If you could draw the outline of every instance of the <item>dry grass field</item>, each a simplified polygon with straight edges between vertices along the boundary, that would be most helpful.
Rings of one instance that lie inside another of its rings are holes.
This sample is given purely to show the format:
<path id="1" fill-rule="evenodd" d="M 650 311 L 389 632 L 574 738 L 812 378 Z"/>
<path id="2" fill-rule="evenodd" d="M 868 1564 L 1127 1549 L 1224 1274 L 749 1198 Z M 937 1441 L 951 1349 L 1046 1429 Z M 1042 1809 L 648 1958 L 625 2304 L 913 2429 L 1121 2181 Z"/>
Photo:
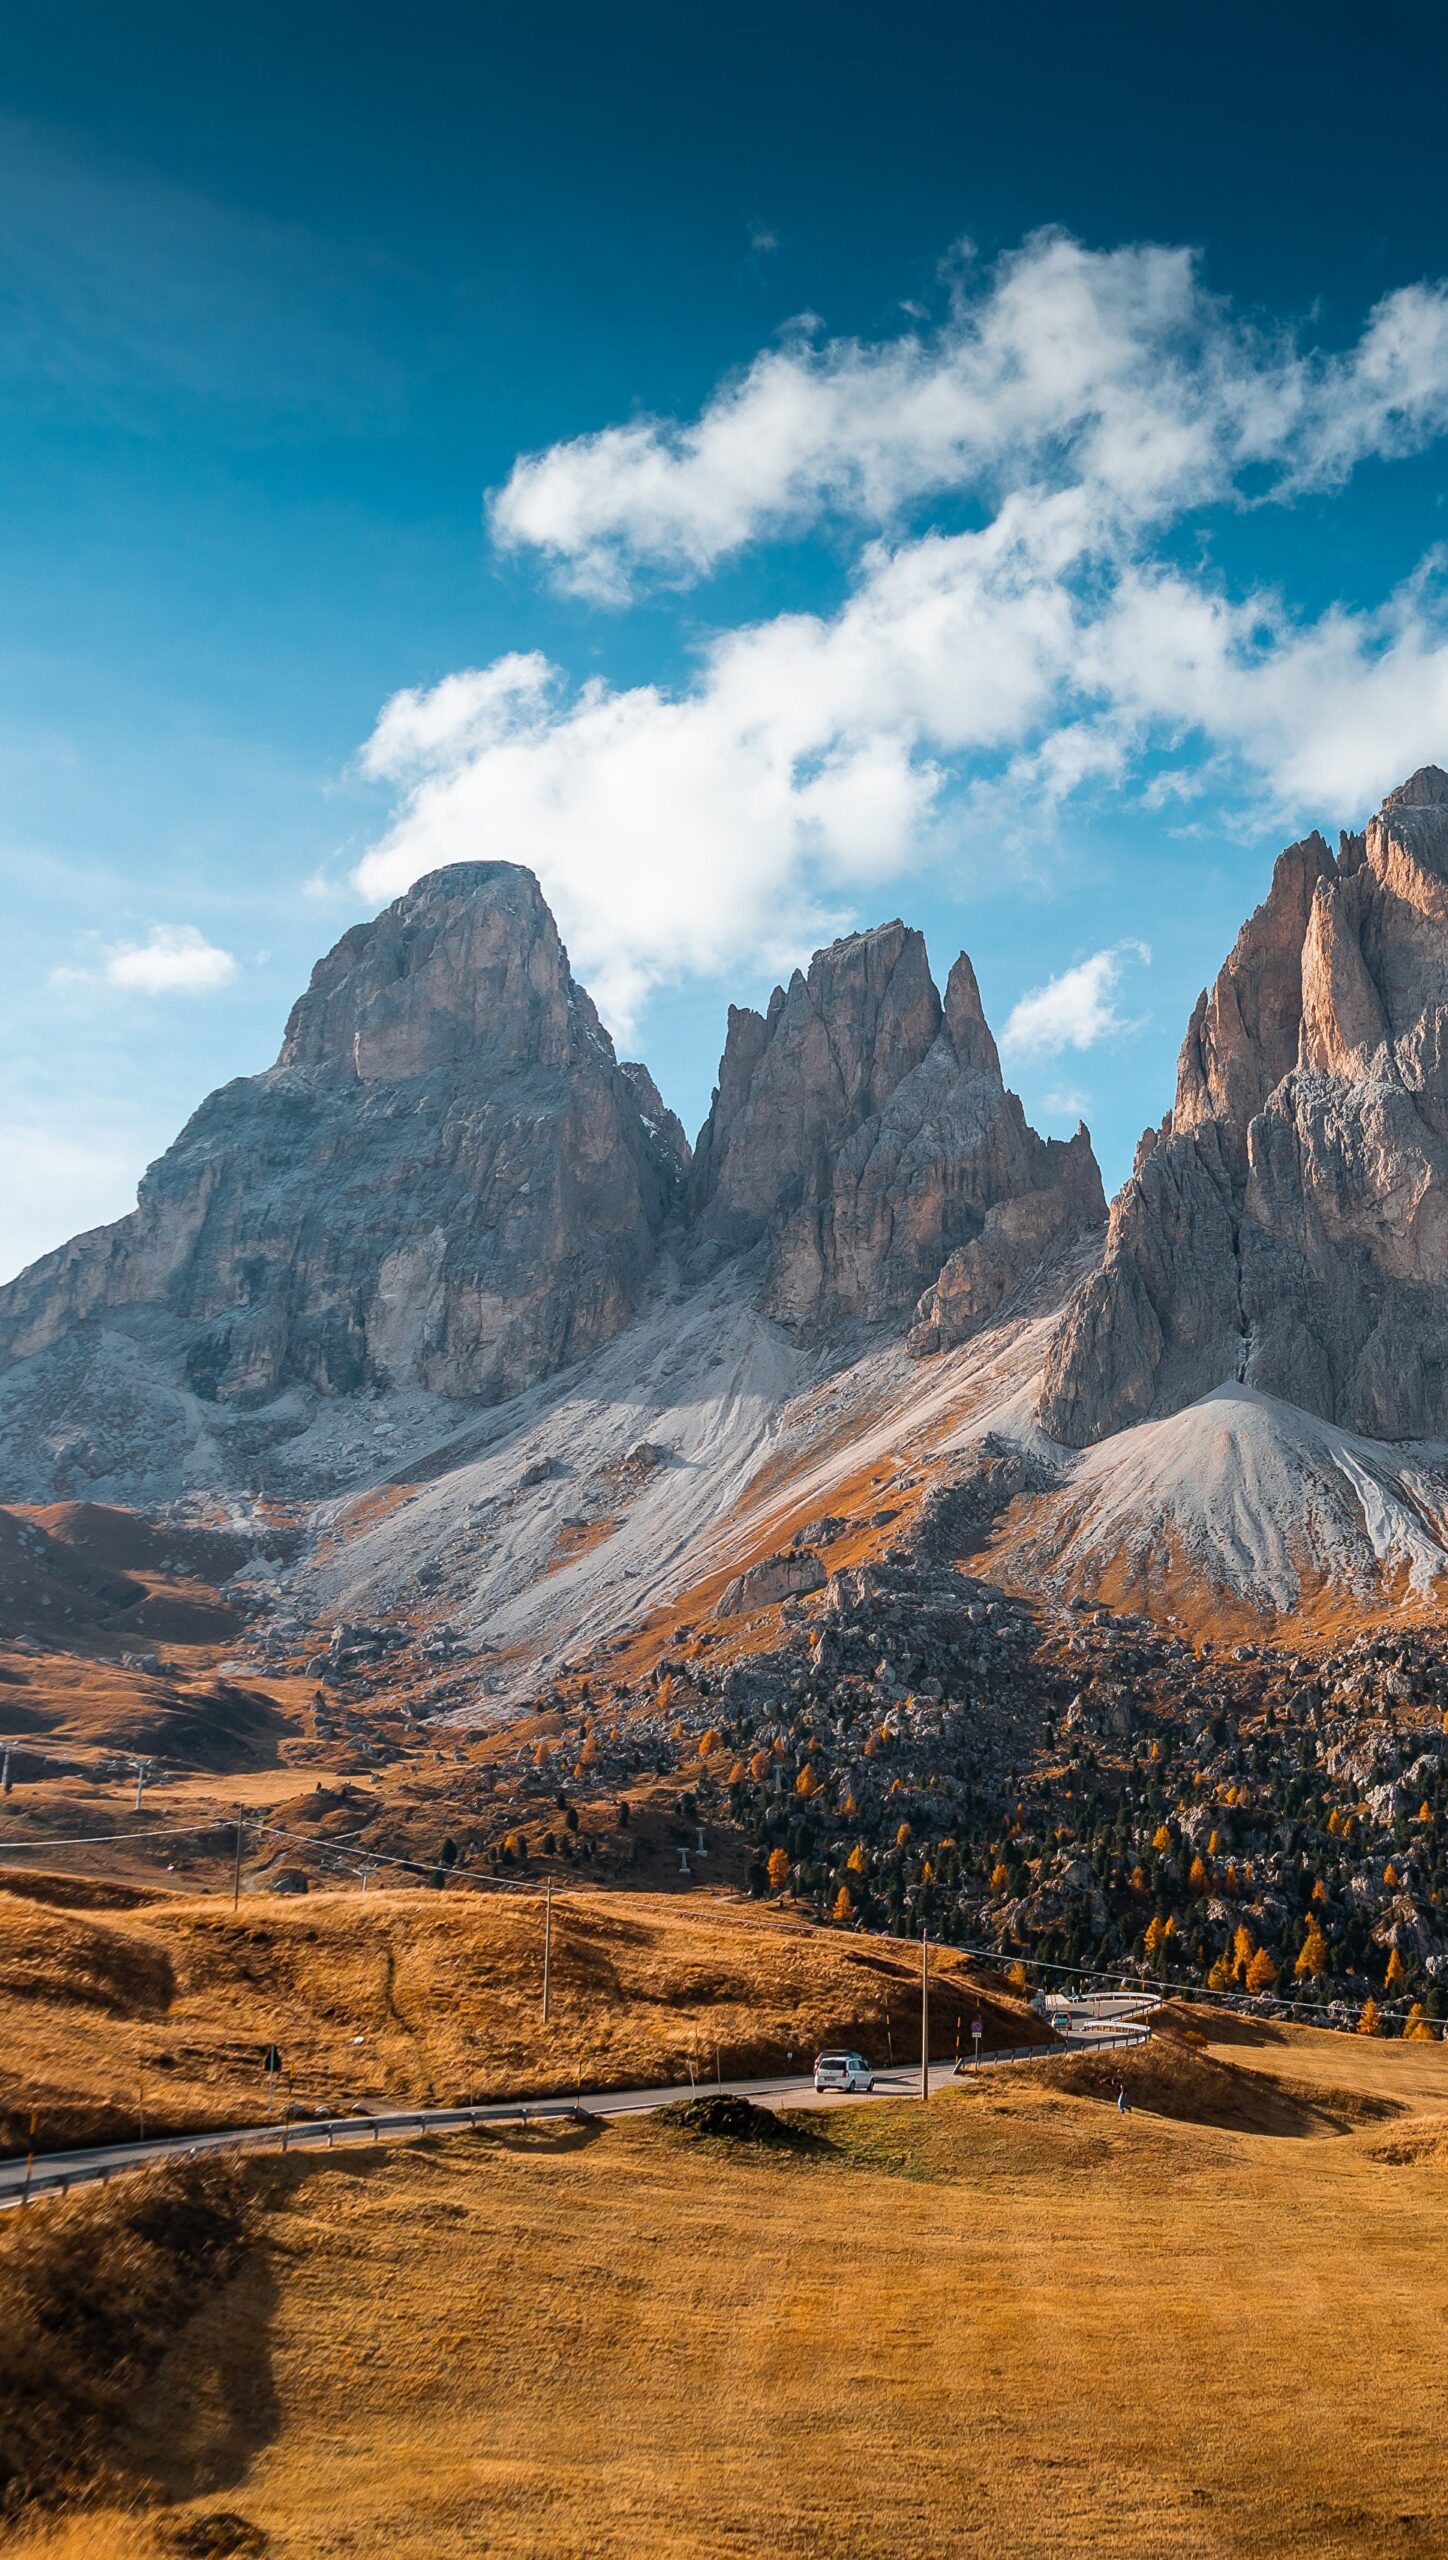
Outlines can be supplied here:
<path id="1" fill-rule="evenodd" d="M 492 2096 L 687 2081 L 690 2075 L 763 2073 L 831 2042 L 855 2043 L 881 2061 L 918 2052 L 918 1953 L 890 1941 L 849 1935 L 725 1897 L 572 1892 L 554 1895 L 551 2017 L 541 2028 L 543 1901 L 538 1893 L 382 1892 L 243 1897 L 234 1916 L 228 1899 L 107 1890 L 66 1880 L 11 1876 L 0 1891 L 0 2027 L 7 2065 L 0 2086 L 0 2151 L 23 2147 L 33 2113 L 41 2149 L 136 2134 L 260 2120 L 274 2103 L 260 2067 L 269 2043 L 280 2047 L 296 2104 L 339 2113 L 356 2104 L 446 2104 Z M 951 2054 L 957 2018 L 982 2017 L 985 2050 L 1041 2040 L 1045 2033 L 1020 2000 L 974 1987 L 963 1967 L 943 1958 L 935 1970 L 935 2052 Z"/>
<path id="2" fill-rule="evenodd" d="M 1022 2560 L 1368 2560 L 1447 2552 L 1448 2060 L 1441 2047 L 1377 2045 L 1270 2027 L 1206 2043 L 1190 2019 L 1170 2019 L 1156 2048 L 1120 2062 L 1136 2104 L 1122 2117 L 1096 2061 L 1009 2072 L 921 2106 L 840 2107 L 779 2149 L 696 2140 L 660 2120 L 490 2135 L 387 2153 L 252 2166 L 251 2236 L 238 2272 L 215 2285 L 129 2404 L 106 2511 L 12 2531 L 12 2560 L 136 2560 L 227 2549 L 285 2560 L 464 2560 L 932 2560 L 943 2551 Z"/>

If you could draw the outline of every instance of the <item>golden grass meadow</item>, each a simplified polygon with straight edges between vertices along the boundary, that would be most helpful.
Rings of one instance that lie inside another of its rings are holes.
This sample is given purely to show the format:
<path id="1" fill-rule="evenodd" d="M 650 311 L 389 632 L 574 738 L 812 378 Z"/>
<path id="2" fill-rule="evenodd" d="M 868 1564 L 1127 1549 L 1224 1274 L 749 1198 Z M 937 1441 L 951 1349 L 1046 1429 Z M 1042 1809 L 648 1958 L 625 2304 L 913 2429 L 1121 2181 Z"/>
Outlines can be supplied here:
<path id="1" fill-rule="evenodd" d="M 517 2560 L 918 2560 L 943 2552 L 1136 2560 L 1352 2560 L 1447 2551 L 1448 2061 L 1439 2045 L 1386 2044 L 1172 2009 L 1145 2051 L 1004 2069 L 929 2102 L 840 2105 L 793 2118 L 794 2137 L 760 2145 L 697 2137 L 666 2118 L 510 2128 L 371 2150 L 161 2170 L 7 2220 L 0 2234 L 4 2394 L 49 2395 L 53 2481 L 10 2527 L 14 2560 L 159 2560 L 173 2552 Z M 68 2509 L 67 2444 L 82 2448 L 87 2506 Z"/>

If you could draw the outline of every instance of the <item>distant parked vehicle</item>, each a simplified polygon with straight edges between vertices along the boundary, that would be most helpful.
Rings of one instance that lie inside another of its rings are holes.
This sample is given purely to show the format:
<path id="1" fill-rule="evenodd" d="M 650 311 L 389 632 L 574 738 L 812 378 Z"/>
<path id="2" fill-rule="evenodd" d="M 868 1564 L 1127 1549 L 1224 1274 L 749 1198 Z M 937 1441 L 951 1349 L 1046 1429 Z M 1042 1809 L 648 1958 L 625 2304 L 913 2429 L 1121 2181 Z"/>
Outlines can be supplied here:
<path id="1" fill-rule="evenodd" d="M 874 2076 L 871 2066 L 856 2052 L 836 2052 L 819 2054 L 814 2065 L 813 2080 L 816 2093 L 834 2089 L 844 2093 L 870 2093 L 874 2086 Z"/>

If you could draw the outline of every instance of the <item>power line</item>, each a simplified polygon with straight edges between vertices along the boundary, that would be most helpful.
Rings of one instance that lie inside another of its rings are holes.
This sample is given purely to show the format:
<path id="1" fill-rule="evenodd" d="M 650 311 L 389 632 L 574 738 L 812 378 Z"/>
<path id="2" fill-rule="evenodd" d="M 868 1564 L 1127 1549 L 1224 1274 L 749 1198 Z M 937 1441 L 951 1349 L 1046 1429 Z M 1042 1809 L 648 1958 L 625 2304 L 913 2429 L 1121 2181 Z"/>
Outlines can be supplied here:
<path id="1" fill-rule="evenodd" d="M 162 1837 L 187 1837 L 214 1830 L 231 1828 L 236 1818 L 235 1814 L 223 1814 L 195 1824 L 162 1826 L 154 1829 L 87 1835 L 57 1835 L 32 1839 L 0 1841 L 0 1861 L 10 1851 L 26 1852 L 36 1848 L 82 1848 L 116 1842 L 127 1842 Z"/>
<path id="2" fill-rule="evenodd" d="M 264 1821 L 259 1826 L 258 1837 L 269 1837 L 318 1852 L 349 1855 L 372 1865 L 385 1864 L 427 1874 L 436 1872 L 441 1862 L 436 1858 L 428 1860 L 410 1859 L 372 1850 L 355 1837 L 339 1840 L 292 1834 Z M 455 1868 L 447 1870 L 459 1881 L 485 1889 L 519 1892 L 531 1889 L 521 1880 L 484 1876 Z"/>

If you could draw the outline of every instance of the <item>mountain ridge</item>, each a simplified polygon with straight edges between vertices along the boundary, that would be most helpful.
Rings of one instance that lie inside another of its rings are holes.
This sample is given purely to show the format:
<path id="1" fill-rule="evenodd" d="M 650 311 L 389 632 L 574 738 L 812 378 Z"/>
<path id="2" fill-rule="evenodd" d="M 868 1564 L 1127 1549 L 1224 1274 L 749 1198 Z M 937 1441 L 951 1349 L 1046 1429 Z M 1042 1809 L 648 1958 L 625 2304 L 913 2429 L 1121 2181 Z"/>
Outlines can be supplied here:
<path id="1" fill-rule="evenodd" d="M 989 1235 L 995 1304 L 1060 1235 L 1100 1223 L 1105 1202 L 1085 1131 L 1067 1149 L 1037 1137 L 1004 1084 L 968 961 L 958 961 L 941 1002 L 919 934 L 896 922 L 834 943 L 774 994 L 767 1016 L 732 1008 L 718 1090 L 695 1155 L 644 1066 L 618 1060 L 531 872 L 486 862 L 437 871 L 324 954 L 290 1016 L 276 1065 L 211 1094 L 143 1182 L 135 1212 L 48 1255 L 0 1291 L 0 1353 L 14 1418 L 0 1421 L 0 1470 L 10 1494 L 123 1494 L 147 1376 L 166 1412 L 156 1434 L 175 1450 L 172 1492 L 233 1486 L 266 1444 L 327 1403 L 398 1394 L 497 1404 L 595 1356 L 631 1322 L 677 1260 L 686 1287 L 742 1258 L 763 1312 L 794 1330 L 902 1322 L 948 1261 L 1023 1198 L 1033 1210 Z M 53 1468 L 14 1482 L 12 1451 L 26 1432 L 37 1447 L 61 1434 Z M 126 1418 L 108 1458 L 106 1409 L 115 1401 Z M 139 1498 L 154 1499 L 164 1463 L 135 1478 Z"/>

